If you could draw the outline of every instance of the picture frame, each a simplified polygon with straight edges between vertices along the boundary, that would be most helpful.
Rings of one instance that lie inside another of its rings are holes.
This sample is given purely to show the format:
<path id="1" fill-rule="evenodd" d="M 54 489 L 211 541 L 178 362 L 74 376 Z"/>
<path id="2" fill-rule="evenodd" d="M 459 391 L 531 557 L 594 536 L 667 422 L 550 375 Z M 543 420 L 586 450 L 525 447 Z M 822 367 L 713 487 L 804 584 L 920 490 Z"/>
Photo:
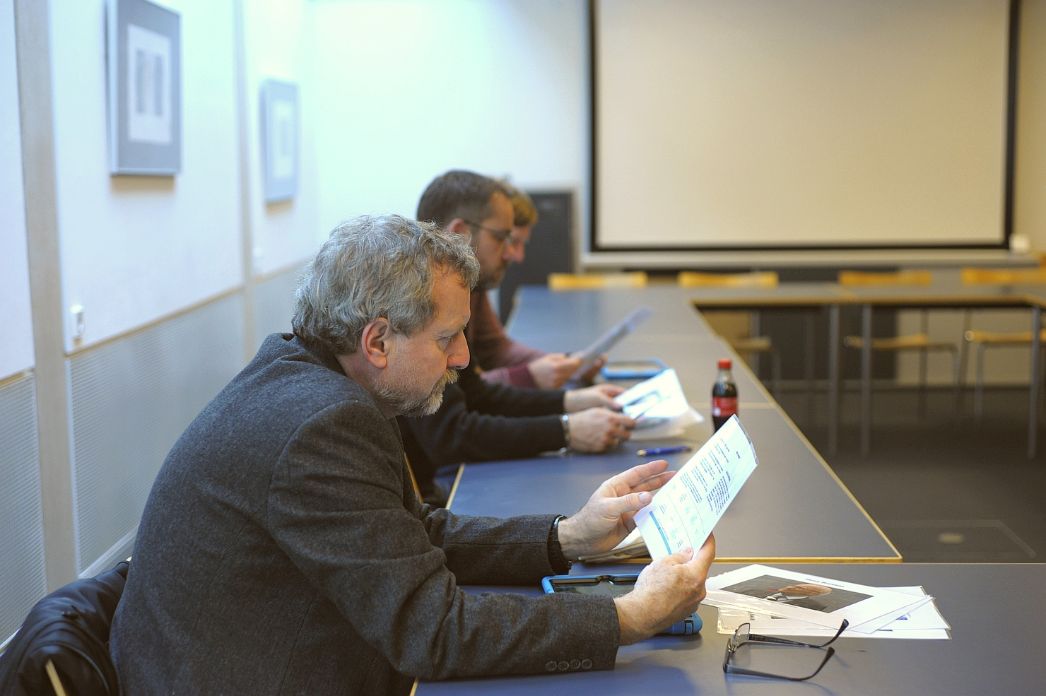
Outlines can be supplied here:
<path id="1" fill-rule="evenodd" d="M 270 203 L 292 199 L 297 194 L 299 173 L 299 92 L 297 84 L 275 79 L 262 80 L 260 95 L 260 128 L 264 201 Z"/>
<path id="2" fill-rule="evenodd" d="M 110 173 L 114 175 L 172 176 L 180 172 L 181 164 L 181 19 L 178 13 L 144 0 L 108 0 L 106 24 L 109 147 Z"/>

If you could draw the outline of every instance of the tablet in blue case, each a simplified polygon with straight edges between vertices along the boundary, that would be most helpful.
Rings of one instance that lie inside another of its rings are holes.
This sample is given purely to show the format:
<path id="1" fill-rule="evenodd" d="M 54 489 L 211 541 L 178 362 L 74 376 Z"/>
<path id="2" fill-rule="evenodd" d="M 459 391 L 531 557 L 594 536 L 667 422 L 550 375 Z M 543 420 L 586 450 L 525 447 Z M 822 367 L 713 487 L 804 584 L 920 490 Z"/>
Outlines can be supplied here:
<path id="1" fill-rule="evenodd" d="M 655 358 L 650 358 L 639 360 L 626 360 L 610 361 L 601 368 L 601 374 L 605 380 L 618 380 L 647 379 L 657 375 L 667 367 L 663 362 Z"/>
<path id="2" fill-rule="evenodd" d="M 615 575 L 561 575 L 544 577 L 542 581 L 542 588 L 547 593 L 565 592 L 579 594 L 598 595 L 614 597 L 626 594 L 633 588 L 639 574 L 617 574 Z M 690 635 L 698 633 L 702 629 L 703 621 L 696 612 L 689 617 L 674 624 L 661 633 L 675 635 Z"/>

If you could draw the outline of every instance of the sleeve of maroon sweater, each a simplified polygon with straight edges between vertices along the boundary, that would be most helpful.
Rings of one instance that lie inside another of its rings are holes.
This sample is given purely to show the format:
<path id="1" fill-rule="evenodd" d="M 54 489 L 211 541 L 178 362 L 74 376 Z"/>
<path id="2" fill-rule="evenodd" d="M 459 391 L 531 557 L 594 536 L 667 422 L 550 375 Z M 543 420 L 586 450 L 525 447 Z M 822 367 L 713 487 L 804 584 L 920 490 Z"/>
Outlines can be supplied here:
<path id="1" fill-rule="evenodd" d="M 533 388 L 537 386 L 527 368 L 529 362 L 544 355 L 544 351 L 532 348 L 512 339 L 508 336 L 496 315 L 485 291 L 477 290 L 472 293 L 471 302 L 471 317 L 466 333 L 473 361 L 483 372 L 483 380 L 492 383 L 499 383 L 528 388 Z"/>

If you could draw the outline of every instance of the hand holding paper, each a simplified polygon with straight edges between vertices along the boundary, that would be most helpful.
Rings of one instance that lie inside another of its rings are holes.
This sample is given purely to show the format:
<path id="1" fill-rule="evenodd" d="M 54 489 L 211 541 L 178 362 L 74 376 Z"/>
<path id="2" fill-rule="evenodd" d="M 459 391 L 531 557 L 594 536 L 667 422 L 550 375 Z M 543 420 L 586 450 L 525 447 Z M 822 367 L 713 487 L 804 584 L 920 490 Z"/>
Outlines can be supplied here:
<path id="1" fill-rule="evenodd" d="M 634 525 L 633 518 L 636 511 L 650 502 L 652 492 L 658 490 L 672 478 L 673 472 L 667 472 L 668 463 L 663 460 L 655 460 L 629 469 L 603 482 L 586 503 L 576 514 L 561 521 L 559 528 L 559 539 L 564 555 L 569 559 L 576 559 L 582 556 L 606 551 L 614 547 Z"/>
<path id="2" fill-rule="evenodd" d="M 635 519 L 651 557 L 656 560 L 688 547 L 699 548 L 757 465 L 754 448 L 736 416 L 732 416 L 656 496 L 651 504 L 637 513 Z"/>
<path id="3" fill-rule="evenodd" d="M 678 621 L 694 613 L 705 596 L 705 582 L 711 565 L 715 558 L 715 539 L 710 535 L 701 549 L 680 551 L 651 564 L 642 571 L 632 592 L 614 600 L 617 604 L 622 644 L 628 644 L 662 631 Z"/>
<path id="4" fill-rule="evenodd" d="M 527 368 L 536 385 L 543 389 L 556 389 L 562 386 L 574 374 L 581 363 L 580 359 L 560 353 L 549 353 L 528 363 Z"/>
<path id="5" fill-rule="evenodd" d="M 681 549 L 700 547 L 740 489 L 757 465 L 754 447 L 735 415 L 715 433 L 673 478 L 655 495 L 651 504 L 634 515 L 637 527 L 615 547 L 603 553 L 587 554 L 581 559 L 588 563 L 612 562 L 648 555 L 657 560 Z"/>
<path id="6" fill-rule="evenodd" d="M 569 413 L 578 412 L 590 408 L 606 408 L 617 411 L 618 405 L 615 399 L 624 391 L 620 386 L 609 384 L 601 384 L 583 388 L 568 390 L 564 395 L 564 412 Z"/>
<path id="7" fill-rule="evenodd" d="M 572 377 L 573 380 L 579 380 L 590 371 L 599 359 L 617 343 L 631 332 L 652 314 L 652 310 L 643 306 L 635 310 L 601 336 L 592 344 L 572 356 L 581 360 L 580 365 Z"/>
<path id="8" fill-rule="evenodd" d="M 624 414 L 636 420 L 636 430 L 633 434 L 633 439 L 663 439 L 681 434 L 687 425 L 702 421 L 701 417 L 688 403 L 675 371 L 671 369 L 665 369 L 657 375 L 632 386 L 626 391 L 617 395 L 615 401 Z"/>

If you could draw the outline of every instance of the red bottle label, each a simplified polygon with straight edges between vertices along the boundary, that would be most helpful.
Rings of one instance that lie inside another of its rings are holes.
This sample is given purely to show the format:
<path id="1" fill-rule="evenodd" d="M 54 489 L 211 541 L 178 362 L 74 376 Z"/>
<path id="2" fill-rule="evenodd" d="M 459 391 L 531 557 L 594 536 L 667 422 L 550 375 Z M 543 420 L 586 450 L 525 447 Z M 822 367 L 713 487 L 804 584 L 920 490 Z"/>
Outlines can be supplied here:
<path id="1" fill-rule="evenodd" d="M 737 397 L 715 396 L 712 399 L 712 416 L 718 418 L 728 418 L 737 413 Z"/>

